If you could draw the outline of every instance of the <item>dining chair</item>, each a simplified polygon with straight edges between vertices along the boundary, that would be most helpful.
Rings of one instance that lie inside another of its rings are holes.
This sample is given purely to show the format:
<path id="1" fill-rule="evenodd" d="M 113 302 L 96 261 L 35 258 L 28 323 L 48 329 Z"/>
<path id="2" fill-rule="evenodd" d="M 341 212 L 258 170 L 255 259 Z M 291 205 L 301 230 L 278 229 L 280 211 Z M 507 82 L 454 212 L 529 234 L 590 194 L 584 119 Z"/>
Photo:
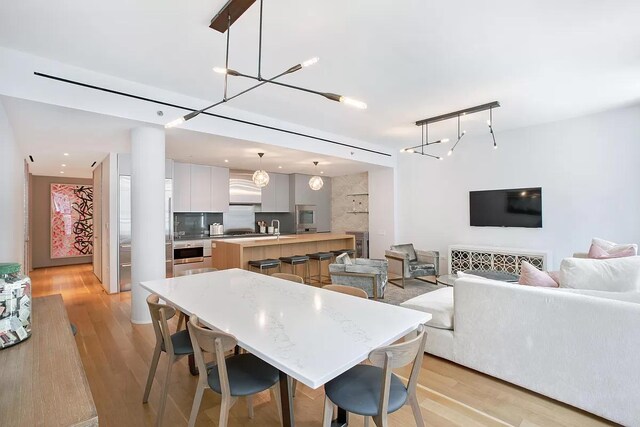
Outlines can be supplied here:
<path id="1" fill-rule="evenodd" d="M 194 347 L 194 351 L 196 362 L 199 372 L 199 377 L 188 426 L 193 427 L 196 421 L 204 391 L 208 388 L 222 395 L 219 420 L 219 427 L 227 427 L 230 410 L 239 397 L 246 397 L 249 417 L 253 419 L 253 395 L 268 389 L 272 391 L 281 421 L 282 416 L 279 386 L 279 371 L 251 353 L 235 354 L 225 359 L 225 353 L 235 349 L 238 343 L 234 336 L 218 330 L 207 329 L 199 325 L 198 317 L 194 315 L 189 318 L 188 328 Z M 203 351 L 215 355 L 215 365 L 205 364 Z"/>
<path id="2" fill-rule="evenodd" d="M 303 284 L 305 283 L 303 278 L 300 276 L 294 274 L 286 273 L 274 273 L 270 276 L 290 281 Z"/>
<path id="3" fill-rule="evenodd" d="M 156 342 L 149 371 L 143 399 L 143 403 L 147 403 L 161 353 L 165 352 L 168 357 L 167 369 L 165 379 L 161 393 L 157 415 L 156 426 L 162 426 L 164 412 L 172 368 L 173 364 L 184 356 L 193 354 L 193 350 L 190 337 L 188 331 L 184 330 L 171 334 L 168 324 L 168 320 L 174 317 L 176 313 L 176 309 L 171 306 L 159 303 L 159 299 L 158 295 L 152 294 L 147 297 L 147 302 L 149 309 L 156 338 Z"/>
<path id="4" fill-rule="evenodd" d="M 424 421 L 422 417 L 416 395 L 416 387 L 426 340 L 426 333 L 423 325 L 419 325 L 417 336 L 404 342 L 383 347 L 373 350 L 368 358 L 372 365 L 359 364 L 325 384 L 325 399 L 323 423 L 324 427 L 331 426 L 333 413 L 336 405 L 348 412 L 365 416 L 365 426 L 368 426 L 368 417 L 372 417 L 377 427 L 388 427 L 388 414 L 396 411 L 407 404 L 411 406 L 417 427 L 424 427 Z M 406 386 L 391 370 L 407 365 L 413 361 L 411 373 Z"/>
<path id="5" fill-rule="evenodd" d="M 178 271 L 175 276 L 177 277 L 186 276 L 205 273 L 218 271 L 218 268 L 198 268 L 192 269 L 182 271 Z M 181 330 L 186 318 L 185 314 L 179 311 L 179 315 L 178 319 L 177 330 Z M 186 328 L 186 323 L 185 326 Z"/>
<path id="6" fill-rule="evenodd" d="M 322 289 L 325 289 L 350 295 L 362 298 L 368 299 L 368 293 L 362 289 L 350 286 L 334 284 L 324 285 Z"/>

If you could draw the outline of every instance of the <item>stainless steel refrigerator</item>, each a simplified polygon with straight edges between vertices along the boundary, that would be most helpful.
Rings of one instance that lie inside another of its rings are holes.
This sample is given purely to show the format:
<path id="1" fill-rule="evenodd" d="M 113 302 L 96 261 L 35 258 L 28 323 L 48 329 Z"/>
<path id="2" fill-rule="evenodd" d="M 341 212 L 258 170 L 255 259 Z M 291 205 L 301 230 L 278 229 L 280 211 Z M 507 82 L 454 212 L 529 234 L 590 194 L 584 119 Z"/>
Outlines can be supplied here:
<path id="1" fill-rule="evenodd" d="M 131 291 L 131 176 L 127 175 L 120 175 L 119 178 L 119 276 L 119 291 Z M 173 267 L 173 243 L 171 201 L 172 199 L 172 179 L 165 179 L 165 240 L 166 262 L 166 277 L 172 277 Z"/>

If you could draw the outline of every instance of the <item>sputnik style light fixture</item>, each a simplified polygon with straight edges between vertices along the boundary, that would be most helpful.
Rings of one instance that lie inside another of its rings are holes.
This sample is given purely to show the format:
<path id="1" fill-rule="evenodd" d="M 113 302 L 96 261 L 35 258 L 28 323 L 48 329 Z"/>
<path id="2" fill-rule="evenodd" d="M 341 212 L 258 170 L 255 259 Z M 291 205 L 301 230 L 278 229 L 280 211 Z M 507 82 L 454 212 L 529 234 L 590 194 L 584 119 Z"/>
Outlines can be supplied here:
<path id="1" fill-rule="evenodd" d="M 309 185 L 312 190 L 316 191 L 320 190 L 323 186 L 324 183 L 322 178 L 318 175 L 317 176 L 317 172 L 318 161 L 314 161 L 314 167 L 315 165 L 314 171 L 316 175 L 312 176 L 309 181 Z"/>
<path id="2" fill-rule="evenodd" d="M 254 172 L 252 178 L 253 182 L 260 188 L 262 188 L 268 185 L 270 178 L 267 172 L 264 170 L 262 168 L 261 160 L 265 153 L 258 153 L 260 160 L 259 169 Z"/>
<path id="3" fill-rule="evenodd" d="M 236 98 L 265 84 L 272 84 L 321 96 L 327 99 L 345 104 L 360 109 L 366 109 L 368 104 L 355 99 L 334 93 L 318 91 L 276 81 L 281 77 L 298 71 L 313 65 L 319 61 L 319 57 L 314 57 L 293 66 L 271 78 L 263 78 L 261 73 L 262 55 L 263 0 L 260 0 L 258 58 L 257 75 L 251 75 L 229 68 L 229 54 L 230 26 L 252 5 L 253 1 L 248 2 L 244 0 L 229 0 L 221 11 L 212 19 L 210 27 L 223 33 L 227 33 L 226 43 L 225 66 L 212 68 L 214 72 L 224 75 L 224 92 L 222 100 L 205 107 L 201 110 L 193 111 L 166 124 L 164 128 L 170 128 L 178 126 L 206 111 Z M 258 81 L 258 83 L 232 96 L 228 96 L 228 76 L 246 78 Z"/>
<path id="4" fill-rule="evenodd" d="M 457 118 L 457 139 L 452 148 L 448 151 L 447 155 L 451 156 L 463 137 L 466 135 L 466 130 L 460 131 L 460 117 L 465 115 L 490 110 L 490 118 L 487 122 L 493 141 L 495 150 L 497 146 L 493 129 L 492 109 L 500 106 L 498 101 L 480 105 L 449 113 L 425 119 L 415 122 L 416 126 L 422 126 L 422 137 L 421 144 L 416 146 L 400 149 L 401 152 L 415 153 L 419 154 L 440 160 L 444 160 L 442 157 L 427 153 L 425 153 L 425 148 L 431 145 L 450 141 L 446 138 L 429 143 L 428 134 L 428 128 L 429 124 L 454 118 Z"/>

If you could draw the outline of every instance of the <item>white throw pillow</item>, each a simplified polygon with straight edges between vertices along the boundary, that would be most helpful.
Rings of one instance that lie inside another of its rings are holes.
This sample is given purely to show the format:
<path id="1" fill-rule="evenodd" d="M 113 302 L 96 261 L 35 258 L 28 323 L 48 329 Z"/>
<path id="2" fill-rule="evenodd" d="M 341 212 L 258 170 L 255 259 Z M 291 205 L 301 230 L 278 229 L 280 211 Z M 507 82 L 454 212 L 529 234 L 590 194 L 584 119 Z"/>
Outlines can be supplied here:
<path id="1" fill-rule="evenodd" d="M 560 287 L 564 288 L 585 289 L 616 292 L 621 292 L 640 291 L 640 256 L 609 259 L 595 259 L 567 258 L 562 261 L 560 268 Z"/>
<path id="2" fill-rule="evenodd" d="M 618 244 L 613 242 L 598 238 L 592 238 L 592 245 L 597 247 L 612 255 L 614 255 L 630 251 L 635 255 L 637 255 L 638 248 L 638 244 Z"/>

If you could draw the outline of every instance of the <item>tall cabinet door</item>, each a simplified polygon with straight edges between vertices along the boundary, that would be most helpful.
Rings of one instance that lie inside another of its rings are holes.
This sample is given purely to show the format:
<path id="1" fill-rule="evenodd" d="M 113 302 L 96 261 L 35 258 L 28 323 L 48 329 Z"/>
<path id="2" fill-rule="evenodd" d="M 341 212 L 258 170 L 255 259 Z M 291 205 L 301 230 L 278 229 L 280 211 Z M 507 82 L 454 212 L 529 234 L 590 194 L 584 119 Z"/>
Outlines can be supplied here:
<path id="1" fill-rule="evenodd" d="M 191 165 L 182 163 L 174 162 L 173 195 L 173 212 L 191 212 Z"/>
<path id="2" fill-rule="evenodd" d="M 211 167 L 211 212 L 229 212 L 229 168 Z"/>
<path id="3" fill-rule="evenodd" d="M 290 190 L 289 181 L 289 176 L 284 174 L 276 174 L 275 179 L 276 188 L 275 199 L 275 212 L 290 212 L 290 205 L 289 194 Z"/>
<path id="4" fill-rule="evenodd" d="M 209 166 L 191 164 L 191 212 L 211 212 L 211 167 Z"/>

